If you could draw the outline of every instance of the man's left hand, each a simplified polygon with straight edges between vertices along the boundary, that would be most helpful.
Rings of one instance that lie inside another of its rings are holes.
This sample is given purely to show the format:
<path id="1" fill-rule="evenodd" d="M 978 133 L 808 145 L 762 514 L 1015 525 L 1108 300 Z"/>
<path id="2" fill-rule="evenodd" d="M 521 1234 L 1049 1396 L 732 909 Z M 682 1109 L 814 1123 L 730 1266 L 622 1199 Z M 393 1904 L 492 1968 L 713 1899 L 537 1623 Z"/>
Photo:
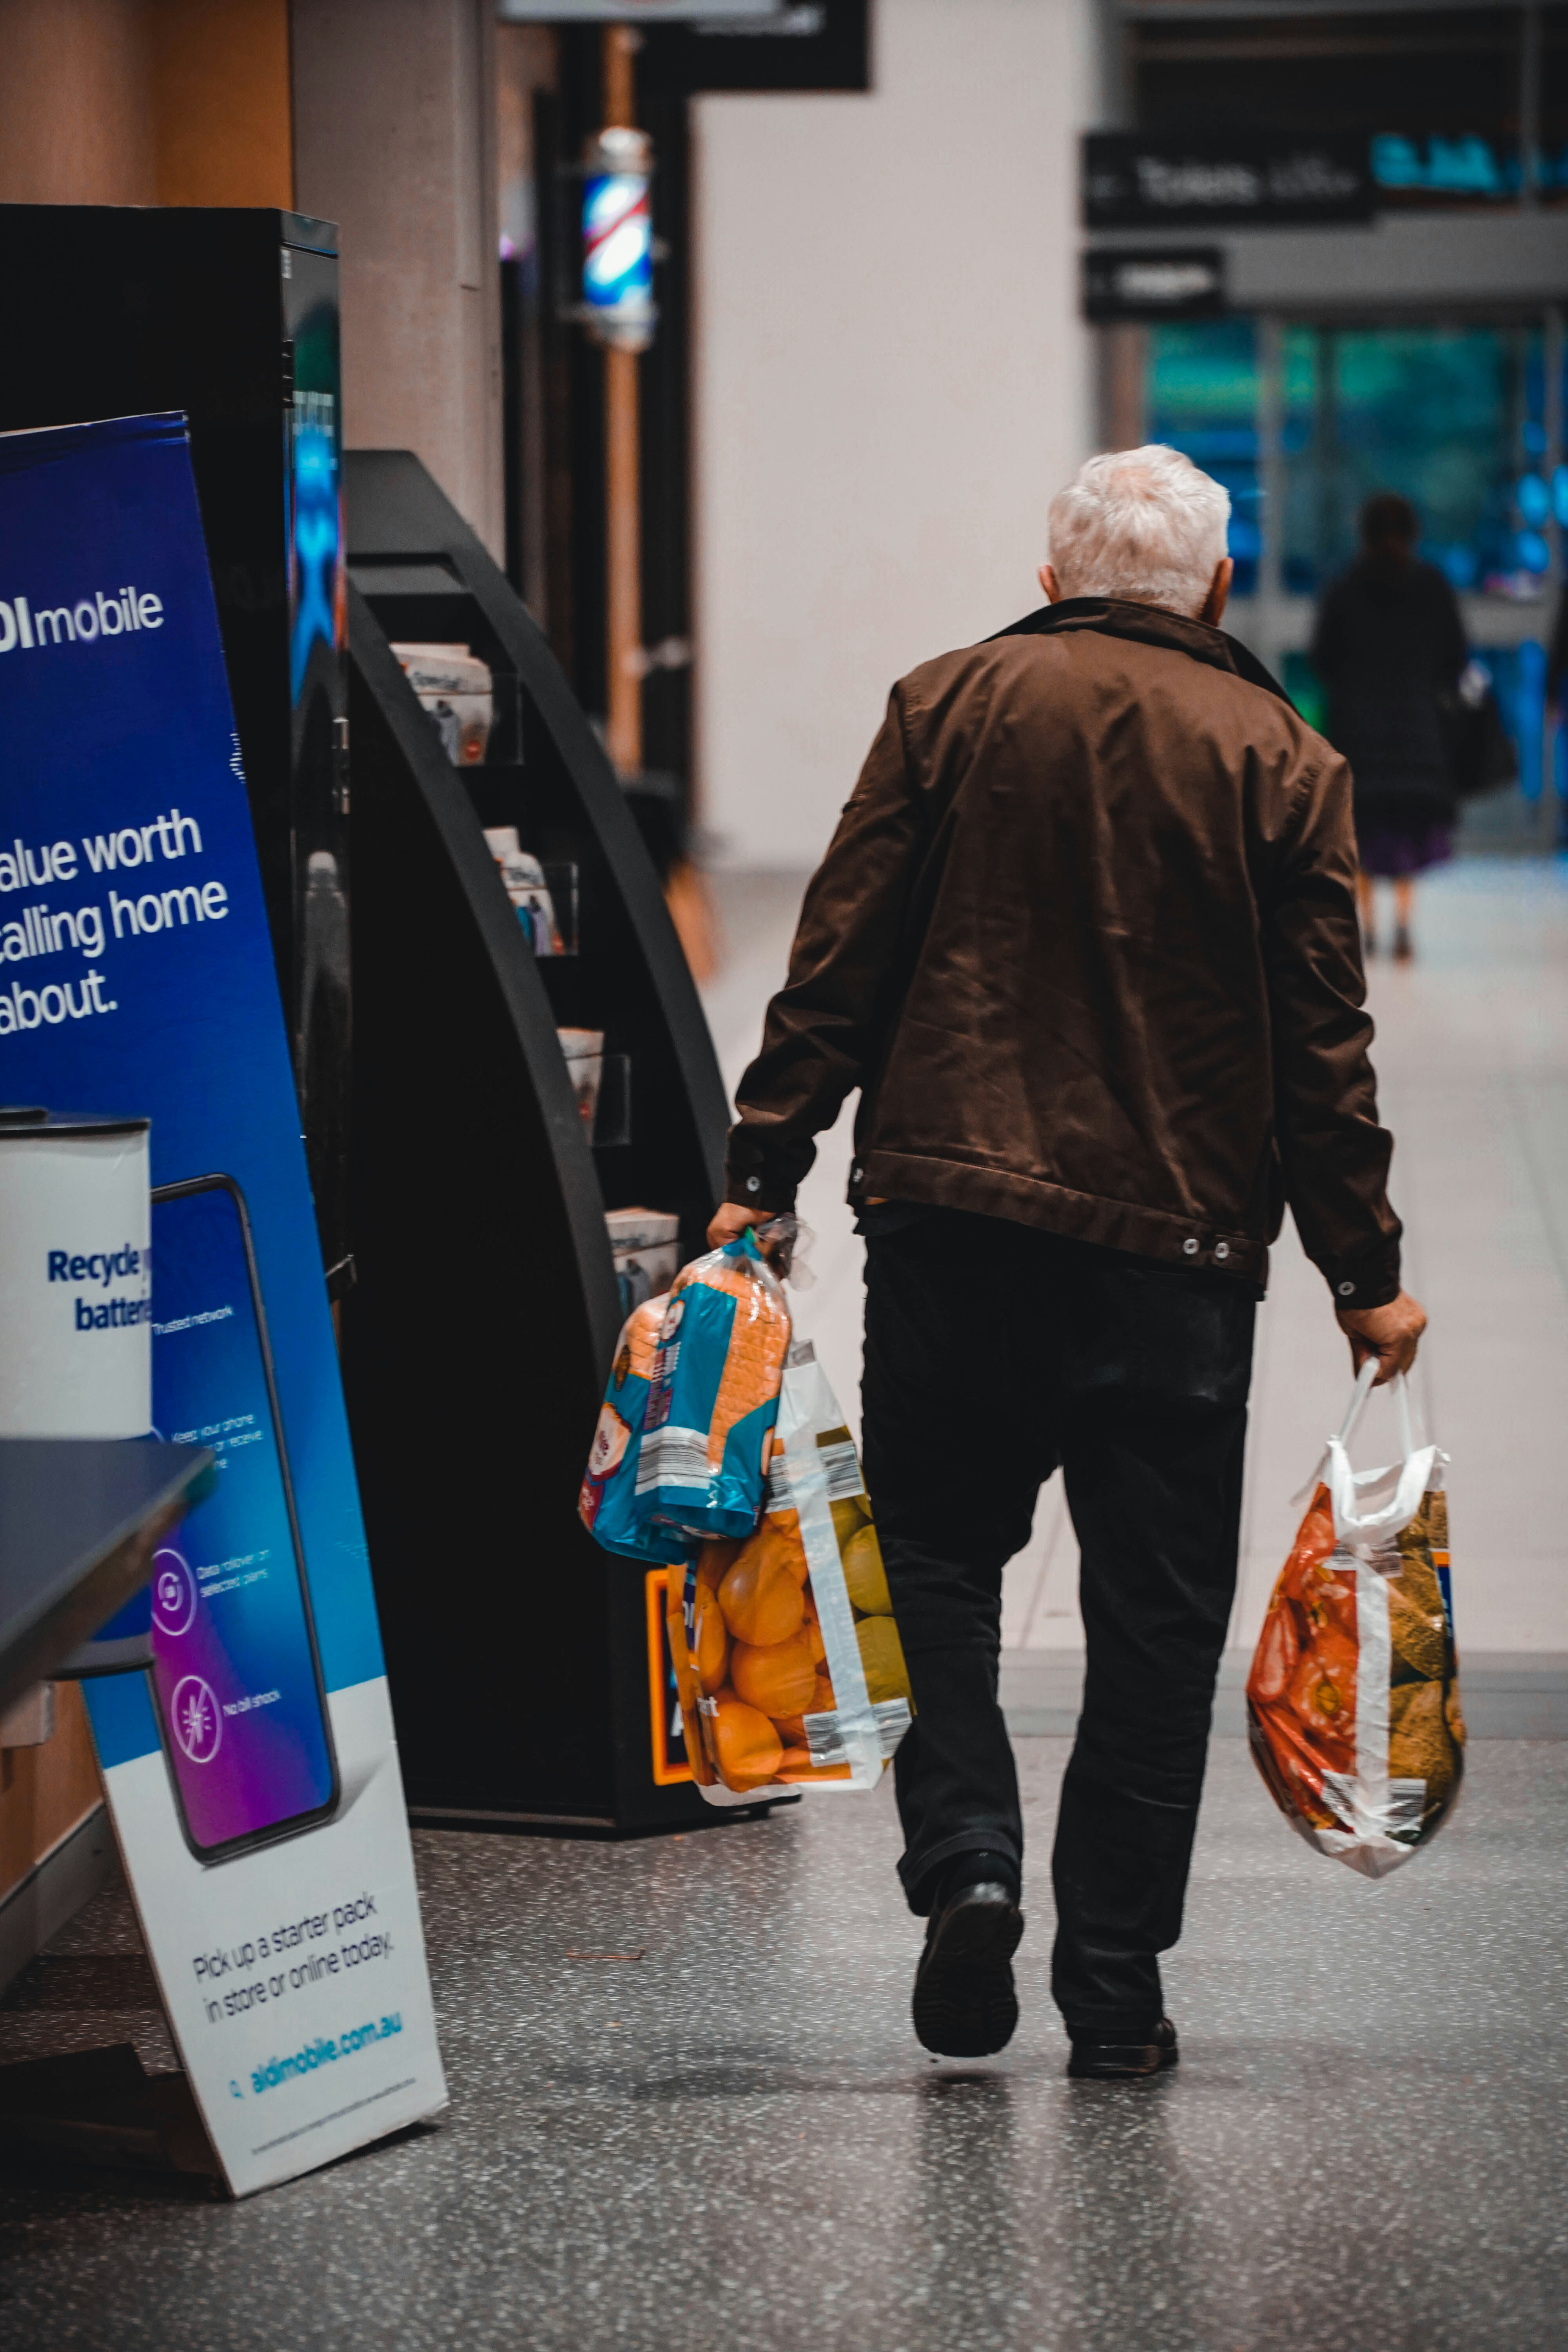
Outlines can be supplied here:
<path id="1" fill-rule="evenodd" d="M 1427 1317 L 1418 1302 L 1402 1291 L 1394 1300 L 1373 1309 L 1337 1309 L 1337 1319 L 1351 1342 L 1353 1366 L 1358 1375 L 1367 1358 L 1375 1358 L 1380 1367 L 1373 1386 L 1381 1385 L 1397 1373 L 1407 1372 L 1413 1366 L 1420 1339 L 1426 1328 Z"/>

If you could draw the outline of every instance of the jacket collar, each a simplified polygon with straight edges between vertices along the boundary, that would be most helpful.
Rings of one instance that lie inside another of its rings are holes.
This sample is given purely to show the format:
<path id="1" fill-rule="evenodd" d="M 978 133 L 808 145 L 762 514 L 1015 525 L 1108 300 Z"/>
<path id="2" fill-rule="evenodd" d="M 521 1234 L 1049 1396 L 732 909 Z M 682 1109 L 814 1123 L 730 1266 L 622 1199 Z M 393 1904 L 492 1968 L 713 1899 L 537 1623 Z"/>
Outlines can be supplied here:
<path id="1" fill-rule="evenodd" d="M 1194 658 L 1234 674 L 1270 693 L 1293 709 L 1289 696 L 1247 646 L 1218 628 L 1162 608 L 1119 599 L 1079 597 L 1046 605 L 997 633 L 995 637 L 1053 633 L 1084 629 L 1182 651 Z"/>

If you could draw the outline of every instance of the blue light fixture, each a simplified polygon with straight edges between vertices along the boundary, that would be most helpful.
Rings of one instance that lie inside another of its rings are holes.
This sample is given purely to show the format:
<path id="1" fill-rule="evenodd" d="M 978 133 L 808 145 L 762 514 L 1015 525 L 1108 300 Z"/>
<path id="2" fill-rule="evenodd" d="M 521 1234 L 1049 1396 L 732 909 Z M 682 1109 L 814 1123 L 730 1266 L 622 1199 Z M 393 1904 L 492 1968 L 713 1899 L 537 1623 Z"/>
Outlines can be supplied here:
<path id="1" fill-rule="evenodd" d="M 1522 476 L 1516 487 L 1516 499 L 1521 519 L 1532 530 L 1540 530 L 1550 521 L 1552 513 L 1552 498 L 1546 481 L 1538 475 L 1531 473 Z"/>

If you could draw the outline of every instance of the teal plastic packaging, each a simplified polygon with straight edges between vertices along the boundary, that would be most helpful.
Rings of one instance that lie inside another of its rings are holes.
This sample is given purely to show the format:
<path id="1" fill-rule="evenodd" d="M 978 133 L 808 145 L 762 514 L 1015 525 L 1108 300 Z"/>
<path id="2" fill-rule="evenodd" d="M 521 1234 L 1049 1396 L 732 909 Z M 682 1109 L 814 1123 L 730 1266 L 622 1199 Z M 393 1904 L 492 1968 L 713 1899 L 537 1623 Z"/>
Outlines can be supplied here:
<path id="1" fill-rule="evenodd" d="M 637 1307 L 622 1329 L 579 1498 L 579 1517 L 602 1547 L 616 1554 L 655 1564 L 684 1563 L 695 1557 L 695 1542 L 653 1522 L 637 1489 L 639 1463 L 662 1321 L 669 1300 L 661 1295 Z"/>
<path id="2" fill-rule="evenodd" d="M 743 1538 L 753 1532 L 762 1512 L 784 1369 L 791 1340 L 791 1320 L 782 1287 L 749 1229 L 725 1246 L 695 1260 L 678 1276 L 664 1308 L 636 1472 L 636 1502 L 647 1525 L 700 1539 Z"/>

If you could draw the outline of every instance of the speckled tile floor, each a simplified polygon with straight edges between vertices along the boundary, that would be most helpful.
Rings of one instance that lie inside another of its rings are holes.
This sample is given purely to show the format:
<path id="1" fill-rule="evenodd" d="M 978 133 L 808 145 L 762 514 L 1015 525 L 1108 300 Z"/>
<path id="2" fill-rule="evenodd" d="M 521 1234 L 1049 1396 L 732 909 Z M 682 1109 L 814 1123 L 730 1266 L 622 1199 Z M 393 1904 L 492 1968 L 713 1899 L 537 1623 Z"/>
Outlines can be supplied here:
<path id="1" fill-rule="evenodd" d="M 426 1832 L 416 1837 L 453 2105 L 445 2122 L 237 2207 L 117 2176 L 0 2175 L 0 2347 L 36 2352 L 310 2352 L 336 2347 L 666 2352 L 1560 2352 L 1564 2344 L 1568 1751 L 1563 1743 L 1482 1743 L 1458 1816 L 1432 1852 L 1379 1887 L 1310 1853 L 1273 1812 L 1240 1742 L 1216 1741 L 1185 1942 L 1167 1974 L 1186 2053 L 1180 2071 L 1151 2086 L 1069 2085 L 1044 1981 L 1049 1940 L 1048 1831 L 1066 1742 L 1019 1742 L 1034 1845 L 1021 2033 L 999 2062 L 939 2066 L 913 2043 L 905 2004 L 919 1929 L 900 1907 L 890 1790 L 679 1838 L 608 1847 Z M 0 2057 L 135 2034 L 150 2065 L 163 2059 L 121 1898 L 101 1896 L 17 1984 L 0 2015 Z"/>

